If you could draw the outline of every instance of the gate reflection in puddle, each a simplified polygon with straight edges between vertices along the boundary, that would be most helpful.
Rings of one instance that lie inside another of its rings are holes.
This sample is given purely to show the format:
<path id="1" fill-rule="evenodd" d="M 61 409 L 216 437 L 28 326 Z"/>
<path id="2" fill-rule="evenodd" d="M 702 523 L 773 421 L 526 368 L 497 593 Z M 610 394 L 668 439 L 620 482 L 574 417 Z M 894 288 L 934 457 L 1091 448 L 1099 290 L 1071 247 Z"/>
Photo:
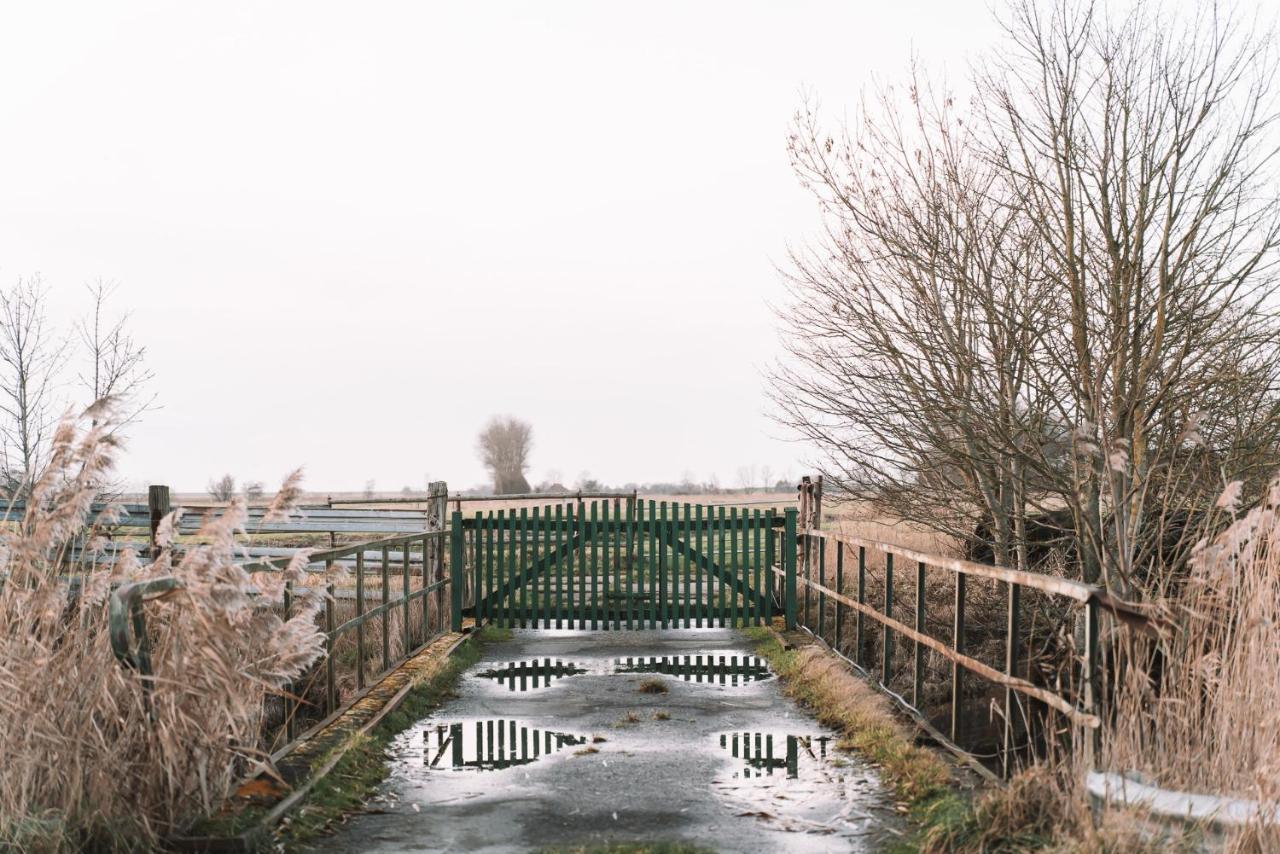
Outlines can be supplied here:
<path id="1" fill-rule="evenodd" d="M 721 733 L 718 738 L 721 748 L 728 750 L 733 757 L 744 760 L 746 766 L 734 773 L 734 777 L 753 778 L 785 773 L 786 779 L 798 779 L 803 756 L 806 760 L 823 761 L 827 760 L 827 745 L 831 738 L 826 736 L 778 736 L 776 745 L 774 734 L 758 733 Z"/>
<path id="2" fill-rule="evenodd" d="M 424 732 L 424 764 L 432 769 L 477 770 L 497 770 L 529 764 L 546 757 L 566 747 L 584 744 L 587 738 L 569 734 L 535 729 L 515 720 L 495 720 L 475 721 L 473 725 L 458 723 L 436 726 Z"/>
<path id="3" fill-rule="evenodd" d="M 494 680 L 500 685 L 506 685 L 510 691 L 524 691 L 550 686 L 553 681 L 569 676 L 578 675 L 588 672 L 585 668 L 576 667 L 572 662 L 566 664 L 558 660 L 547 658 L 540 661 L 536 659 L 522 662 L 514 662 L 477 673 L 476 677 Z"/>
<path id="4" fill-rule="evenodd" d="M 620 659 L 615 662 L 615 670 L 619 673 L 656 673 L 680 678 L 687 681 L 735 686 L 755 681 L 763 681 L 773 676 L 764 660 L 755 656 L 684 655 L 679 656 L 648 657 Z"/>

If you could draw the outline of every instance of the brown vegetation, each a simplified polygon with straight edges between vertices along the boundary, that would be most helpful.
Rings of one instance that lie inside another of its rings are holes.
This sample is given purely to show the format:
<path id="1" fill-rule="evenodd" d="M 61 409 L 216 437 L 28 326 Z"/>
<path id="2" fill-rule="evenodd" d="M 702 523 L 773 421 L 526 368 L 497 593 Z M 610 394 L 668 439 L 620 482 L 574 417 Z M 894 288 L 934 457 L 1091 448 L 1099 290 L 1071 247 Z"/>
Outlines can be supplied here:
<path id="1" fill-rule="evenodd" d="M 213 810 L 243 772 L 265 760 L 258 747 L 266 698 L 304 671 L 322 653 L 323 641 L 314 620 L 324 601 L 318 592 L 297 594 L 291 620 L 255 606 L 255 596 L 278 600 L 286 580 L 301 580 L 297 561 L 283 573 L 250 575 L 232 562 L 235 532 L 245 516 L 239 501 L 204 528 L 209 544 L 187 550 L 180 558 L 165 549 L 152 565 L 142 566 L 131 554 L 108 570 L 63 565 L 61 555 L 75 539 L 93 540 L 97 533 L 84 522 L 99 486 L 110 473 L 116 448 L 106 407 L 101 404 L 84 413 L 84 429 L 65 422 L 54 433 L 47 469 L 33 484 L 27 517 L 5 537 L 3 586 L 0 590 L 0 681 L 8 687 L 0 707 L 0 752 L 5 756 L 5 773 L 0 776 L 0 842 L 26 850 L 96 847 L 150 847 L 159 836 L 184 827 Z M 108 598 L 113 584 L 171 574 L 182 586 L 147 608 L 153 676 L 148 679 L 121 666 L 113 655 L 108 630 Z M 172 521 L 162 525 L 161 542 L 166 544 Z M 79 585 L 67 585 L 67 570 Z"/>

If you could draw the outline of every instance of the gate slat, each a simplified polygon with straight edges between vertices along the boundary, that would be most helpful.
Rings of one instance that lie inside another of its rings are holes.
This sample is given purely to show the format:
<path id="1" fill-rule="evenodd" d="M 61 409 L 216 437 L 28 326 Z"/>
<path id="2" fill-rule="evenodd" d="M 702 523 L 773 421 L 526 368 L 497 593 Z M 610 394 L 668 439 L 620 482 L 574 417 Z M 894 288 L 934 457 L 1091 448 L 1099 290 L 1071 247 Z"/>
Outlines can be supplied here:
<path id="1" fill-rule="evenodd" d="M 577 628 L 586 628 L 587 623 L 586 616 L 586 582 L 587 560 L 586 551 L 587 529 L 587 517 L 585 505 L 580 499 L 577 505 L 576 527 L 577 537 L 576 577 L 577 583 L 576 618 Z"/>
<path id="2" fill-rule="evenodd" d="M 551 600 L 552 582 L 551 568 L 549 564 L 543 572 L 542 597 L 542 606 L 541 619 L 545 628 L 551 628 Z M 551 508 L 547 506 L 543 515 L 542 526 L 540 537 L 544 553 L 548 554 L 548 560 L 553 556 L 551 538 Z"/>
<path id="3" fill-rule="evenodd" d="M 529 507 L 520 507 L 520 519 L 516 527 L 520 541 L 520 550 L 513 549 L 513 566 L 511 574 L 511 583 L 516 584 L 525 570 L 525 538 L 529 524 Z M 511 595 L 516 601 L 516 611 L 521 629 L 525 628 L 525 617 L 527 602 L 527 590 L 529 584 L 520 584 L 520 590 L 512 590 Z"/>
<path id="4" fill-rule="evenodd" d="M 695 584 L 697 609 L 696 620 L 696 627 L 702 628 L 704 624 L 704 616 L 709 610 L 709 599 L 704 599 L 703 590 L 703 577 L 706 573 L 695 562 Z M 702 512 L 703 508 L 701 504 L 695 506 L 695 531 L 696 551 L 699 555 L 703 554 L 703 519 Z M 710 585 L 708 581 L 707 587 L 709 591 Z"/>
<path id="5" fill-rule="evenodd" d="M 691 599 L 691 568 L 688 548 L 683 553 L 680 560 L 683 579 L 683 599 L 682 603 L 683 625 L 686 629 L 692 627 L 692 611 L 694 604 Z M 677 538 L 689 544 L 689 523 L 690 507 L 689 503 L 685 502 L 679 515 L 679 529 L 677 533 Z"/>
<path id="6" fill-rule="evenodd" d="M 739 619 L 739 598 L 737 590 L 737 583 L 740 579 L 739 540 L 739 519 L 738 508 L 734 507 L 730 511 L 730 557 L 729 576 L 731 583 L 729 592 L 730 602 L 730 627 L 737 627 Z"/>
<path id="7" fill-rule="evenodd" d="M 484 532 L 485 540 L 485 556 L 487 584 L 487 593 L 485 607 L 486 619 L 492 624 L 495 620 L 495 602 L 493 597 L 495 589 L 494 566 L 494 513 L 491 509 L 487 515 Z"/>
<path id="8" fill-rule="evenodd" d="M 760 595 L 763 591 L 760 581 L 762 581 L 763 568 L 760 564 L 760 519 L 760 510 L 755 510 L 751 515 L 752 526 L 751 527 L 751 551 L 755 558 L 755 574 L 752 587 L 755 604 L 755 626 L 761 625 L 763 621 L 760 611 Z"/>
<path id="9" fill-rule="evenodd" d="M 775 537 L 773 523 L 775 517 L 774 508 L 769 508 L 765 513 L 766 527 L 764 536 L 765 542 L 765 558 L 766 562 L 765 571 L 765 616 L 766 624 L 772 624 L 774 598 L 773 593 L 776 582 L 776 577 L 773 572 L 775 553 Z"/>
<path id="10" fill-rule="evenodd" d="M 475 524 L 472 531 L 474 620 L 477 627 L 483 625 L 483 563 L 485 552 L 482 542 L 482 511 L 476 511 L 474 515 Z M 425 578 L 425 563 L 424 566 L 424 587 L 426 583 Z M 406 549 L 406 563 L 408 558 Z"/>
<path id="11" fill-rule="evenodd" d="M 725 548 L 725 530 L 726 518 L 725 509 L 722 505 L 718 510 L 718 524 L 717 528 L 718 550 L 718 563 L 720 567 L 724 568 L 726 555 Z M 723 578 L 718 578 L 718 624 L 722 629 L 726 624 L 726 592 Z"/>
<path id="12" fill-rule="evenodd" d="M 530 625 L 534 628 L 540 628 L 540 581 L 545 583 L 545 567 L 541 572 L 532 574 L 530 595 L 531 603 Z M 530 568 L 539 566 L 541 529 L 539 507 L 533 507 L 531 514 L 530 544 L 531 558 Z"/>
<path id="13" fill-rule="evenodd" d="M 564 522 L 563 505 L 557 505 L 555 511 L 555 569 L 556 591 L 555 622 L 556 629 L 563 628 L 564 600 L 563 602 L 563 566 L 564 556 L 562 551 L 563 543 L 563 528 Z"/>
<path id="14" fill-rule="evenodd" d="M 593 500 L 591 504 L 590 517 L 591 541 L 591 628 L 596 631 L 599 627 L 599 610 L 600 604 L 598 578 L 598 545 L 596 538 L 599 533 L 598 502 Z"/>

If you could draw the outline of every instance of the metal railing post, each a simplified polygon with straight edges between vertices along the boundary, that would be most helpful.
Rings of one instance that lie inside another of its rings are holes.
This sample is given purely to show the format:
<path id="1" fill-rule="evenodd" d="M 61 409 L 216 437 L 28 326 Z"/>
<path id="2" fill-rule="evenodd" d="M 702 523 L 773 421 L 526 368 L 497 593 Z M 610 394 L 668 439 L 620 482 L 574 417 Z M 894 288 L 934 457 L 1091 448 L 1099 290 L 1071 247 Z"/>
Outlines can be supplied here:
<path id="1" fill-rule="evenodd" d="M 883 628 L 882 659 L 882 669 L 881 683 L 887 687 L 890 683 L 892 674 L 893 642 L 892 630 L 886 623 Z M 893 582 L 894 554 L 890 552 L 885 554 L 885 577 L 884 614 L 892 619 L 893 605 Z"/>
<path id="2" fill-rule="evenodd" d="M 956 573 L 956 580 L 954 606 L 952 646 L 957 653 L 964 653 L 966 578 L 965 573 Z M 958 662 L 953 660 L 951 666 L 951 692 L 950 737 L 953 742 L 957 740 L 961 729 L 962 681 L 962 669 Z"/>
<path id="3" fill-rule="evenodd" d="M 1020 606 L 1020 587 L 1016 583 L 1008 582 L 1007 623 L 1007 635 L 1005 665 L 1005 673 L 1010 677 L 1016 676 Z M 1002 745 L 1001 771 L 1003 779 L 1010 779 L 1014 766 L 1014 691 L 1006 686 L 1004 693 L 1004 721 Z"/>

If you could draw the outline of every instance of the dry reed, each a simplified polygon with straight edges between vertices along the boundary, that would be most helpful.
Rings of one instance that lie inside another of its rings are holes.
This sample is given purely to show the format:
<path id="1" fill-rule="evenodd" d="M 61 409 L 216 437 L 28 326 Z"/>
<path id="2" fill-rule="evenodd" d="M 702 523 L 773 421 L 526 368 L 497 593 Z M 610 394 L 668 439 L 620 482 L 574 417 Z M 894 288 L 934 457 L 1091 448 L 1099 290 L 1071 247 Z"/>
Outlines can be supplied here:
<path id="1" fill-rule="evenodd" d="M 303 579 L 305 555 L 279 573 L 247 573 L 232 560 L 246 516 L 243 501 L 235 501 L 201 531 L 209 542 L 176 555 L 166 548 L 147 566 L 129 551 L 111 567 L 63 562 L 73 542 L 94 543 L 110 517 L 88 518 L 98 485 L 109 480 L 118 443 L 105 404 L 96 404 L 78 420 L 67 419 L 55 432 L 47 468 L 31 485 L 25 519 L 3 539 L 3 586 L 0 590 L 0 743 L 6 766 L 0 777 L 0 845 L 26 850 L 133 849 L 153 847 L 164 834 L 179 831 L 211 812 L 244 772 L 267 761 L 258 745 L 265 699 L 306 670 L 324 651 L 315 616 L 324 603 L 319 583 L 296 595 L 291 619 L 283 620 L 269 605 L 280 598 L 286 581 Z M 108 637 L 108 601 L 114 584 L 168 575 L 180 580 L 181 588 L 145 606 L 154 675 L 148 682 L 115 660 Z M 270 512 L 287 515 L 298 484 L 293 476 Z M 164 521 L 158 539 L 166 546 L 177 516 Z"/>

